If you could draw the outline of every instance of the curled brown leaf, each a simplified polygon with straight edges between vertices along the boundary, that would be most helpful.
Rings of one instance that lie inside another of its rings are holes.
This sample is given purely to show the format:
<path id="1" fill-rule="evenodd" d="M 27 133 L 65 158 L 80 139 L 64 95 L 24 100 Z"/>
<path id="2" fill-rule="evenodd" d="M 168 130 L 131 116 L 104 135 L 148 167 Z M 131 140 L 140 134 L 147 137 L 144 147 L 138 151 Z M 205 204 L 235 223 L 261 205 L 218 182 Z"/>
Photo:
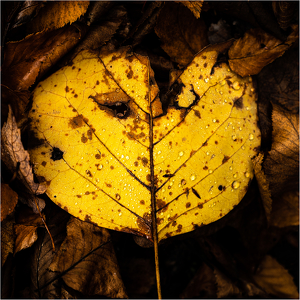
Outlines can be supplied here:
<path id="1" fill-rule="evenodd" d="M 29 154 L 24 148 L 21 140 L 21 136 L 20 129 L 18 129 L 15 118 L 10 107 L 9 108 L 8 118 L 2 129 L 1 140 L 1 149 L 2 159 L 6 165 L 13 173 L 16 171 L 18 172 L 18 177 L 29 190 L 33 194 L 41 194 L 45 192 L 47 188 L 47 186 L 43 184 L 39 184 L 34 182 L 34 180 Z"/>

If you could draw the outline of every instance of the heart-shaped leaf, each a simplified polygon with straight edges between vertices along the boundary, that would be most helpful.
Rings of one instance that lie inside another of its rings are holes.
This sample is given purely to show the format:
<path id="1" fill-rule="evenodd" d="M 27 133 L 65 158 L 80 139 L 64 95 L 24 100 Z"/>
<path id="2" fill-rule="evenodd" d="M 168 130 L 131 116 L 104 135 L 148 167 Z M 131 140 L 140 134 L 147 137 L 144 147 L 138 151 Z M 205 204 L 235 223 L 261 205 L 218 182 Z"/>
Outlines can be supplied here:
<path id="1" fill-rule="evenodd" d="M 260 131 L 257 126 L 256 94 L 250 77 L 242 78 L 232 72 L 225 63 L 217 63 L 218 52 L 206 50 L 199 53 L 184 71 L 172 73 L 172 84 L 168 97 L 174 105 L 163 111 L 158 89 L 148 58 L 135 54 L 131 54 L 124 48 L 114 53 L 98 53 L 83 51 L 74 59 L 73 64 L 63 68 L 38 85 L 33 94 L 33 104 L 29 114 L 34 135 L 31 139 L 33 146 L 29 153 L 35 166 L 35 171 L 42 181 L 47 181 L 49 185 L 47 193 L 52 200 L 71 214 L 83 220 L 89 221 L 106 228 L 133 233 L 153 239 L 153 230 L 157 232 L 159 241 L 168 237 L 191 231 L 197 227 L 216 221 L 233 209 L 242 199 L 253 176 L 251 159 L 256 153 L 260 144 Z M 155 217 L 150 217 L 154 211 Z"/>

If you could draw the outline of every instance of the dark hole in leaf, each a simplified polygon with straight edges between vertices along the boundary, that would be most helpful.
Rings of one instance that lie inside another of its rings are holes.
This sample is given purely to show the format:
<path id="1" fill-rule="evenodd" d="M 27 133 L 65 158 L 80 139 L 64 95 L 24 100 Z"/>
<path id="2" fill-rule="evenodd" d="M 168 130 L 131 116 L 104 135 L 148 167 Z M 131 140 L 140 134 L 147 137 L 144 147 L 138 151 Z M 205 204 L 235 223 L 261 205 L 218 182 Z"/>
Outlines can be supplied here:
<path id="1" fill-rule="evenodd" d="M 111 105 L 110 108 L 115 111 L 115 116 L 121 119 L 126 118 L 129 112 L 129 108 L 126 104 L 121 102 L 117 102 L 115 105 Z"/>
<path id="2" fill-rule="evenodd" d="M 54 161 L 58 160 L 63 159 L 63 152 L 58 148 L 57 147 L 53 147 L 52 153 L 51 155 L 51 159 Z"/>
<path id="3" fill-rule="evenodd" d="M 219 191 L 222 191 L 223 188 L 222 185 L 219 185 L 218 187 Z"/>

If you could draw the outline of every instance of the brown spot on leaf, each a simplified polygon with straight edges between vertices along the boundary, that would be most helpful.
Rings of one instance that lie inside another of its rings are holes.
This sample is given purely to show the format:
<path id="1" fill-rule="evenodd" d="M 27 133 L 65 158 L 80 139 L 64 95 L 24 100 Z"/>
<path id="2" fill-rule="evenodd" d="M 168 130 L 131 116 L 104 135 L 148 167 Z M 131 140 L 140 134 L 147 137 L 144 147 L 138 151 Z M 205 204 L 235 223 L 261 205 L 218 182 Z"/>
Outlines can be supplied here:
<path id="1" fill-rule="evenodd" d="M 195 116 L 196 116 L 201 119 L 201 116 L 199 111 L 198 110 L 194 110 L 194 112 Z"/>
<path id="2" fill-rule="evenodd" d="M 143 200 L 141 200 L 140 203 L 141 205 L 145 205 L 145 201 Z"/>
<path id="3" fill-rule="evenodd" d="M 47 162 L 43 161 L 42 164 L 42 166 L 46 167 L 44 166 L 46 166 Z"/>
<path id="4" fill-rule="evenodd" d="M 89 140 L 88 139 L 83 132 L 81 139 L 81 142 L 84 143 L 85 143 Z"/>
<path id="5" fill-rule="evenodd" d="M 157 199 L 156 202 L 156 206 L 157 210 L 161 209 L 162 208 L 166 205 L 166 202 L 160 199 Z"/>
<path id="6" fill-rule="evenodd" d="M 202 209 L 203 207 L 203 203 L 198 203 L 197 205 L 199 209 Z"/>
<path id="7" fill-rule="evenodd" d="M 224 155 L 224 157 L 222 161 L 222 165 L 223 164 L 229 160 L 231 158 L 228 156 Z"/>
<path id="8" fill-rule="evenodd" d="M 142 160 L 141 158 L 143 165 L 143 166 L 147 166 L 148 160 L 146 157 L 142 157 Z"/>
<path id="9" fill-rule="evenodd" d="M 191 203 L 189 202 L 186 203 L 186 208 L 187 208 L 191 207 Z"/>
<path id="10" fill-rule="evenodd" d="M 182 226 L 180 223 L 177 228 L 176 232 L 180 233 L 182 230 Z"/>
<path id="11" fill-rule="evenodd" d="M 95 157 L 96 159 L 100 159 L 101 157 L 101 155 L 100 154 L 96 154 Z"/>
<path id="12" fill-rule="evenodd" d="M 243 97 L 239 97 L 241 98 L 232 99 L 234 100 L 234 107 L 236 107 L 238 109 L 243 109 L 244 106 L 243 101 Z"/>
<path id="13" fill-rule="evenodd" d="M 68 92 L 69 92 L 69 88 L 70 87 L 66 86 L 65 91 Z"/>
<path id="14" fill-rule="evenodd" d="M 147 181 L 151 182 L 151 175 L 149 174 L 147 174 L 146 179 Z"/>

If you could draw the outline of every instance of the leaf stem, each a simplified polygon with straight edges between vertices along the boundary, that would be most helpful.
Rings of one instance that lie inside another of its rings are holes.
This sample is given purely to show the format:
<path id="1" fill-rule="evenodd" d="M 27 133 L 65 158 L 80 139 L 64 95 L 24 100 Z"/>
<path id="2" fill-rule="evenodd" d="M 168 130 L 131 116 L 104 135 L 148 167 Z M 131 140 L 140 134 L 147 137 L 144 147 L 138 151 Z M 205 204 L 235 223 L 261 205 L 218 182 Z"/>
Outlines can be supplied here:
<path id="1" fill-rule="evenodd" d="M 161 291 L 160 276 L 159 267 L 158 244 L 157 226 L 156 217 L 156 210 L 155 183 L 154 172 L 153 149 L 153 119 L 151 102 L 150 83 L 149 73 L 150 66 L 149 59 L 148 61 L 148 85 L 149 95 L 148 93 L 149 109 L 150 118 L 149 127 L 149 139 L 150 143 L 149 148 L 150 162 L 151 190 L 151 200 L 152 222 L 152 232 L 154 247 L 155 262 L 156 276 L 157 291 L 158 295 L 158 299 L 162 299 Z"/>

